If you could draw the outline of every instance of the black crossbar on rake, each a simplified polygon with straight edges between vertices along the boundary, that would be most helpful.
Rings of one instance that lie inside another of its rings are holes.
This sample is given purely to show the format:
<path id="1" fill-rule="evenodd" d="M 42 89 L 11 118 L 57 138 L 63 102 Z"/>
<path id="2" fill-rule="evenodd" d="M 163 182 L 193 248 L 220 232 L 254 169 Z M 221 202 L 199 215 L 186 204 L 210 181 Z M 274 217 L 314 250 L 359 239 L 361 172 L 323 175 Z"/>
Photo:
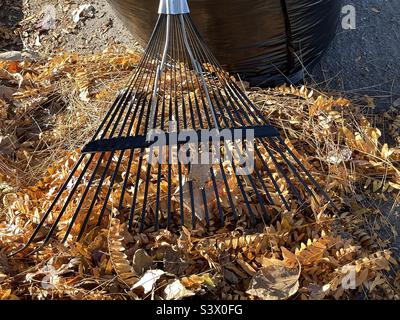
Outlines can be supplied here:
<path id="1" fill-rule="evenodd" d="M 101 225 L 105 215 L 114 209 L 129 214 L 128 224 L 130 231 L 135 225 L 142 231 L 148 228 L 156 229 L 163 227 L 201 223 L 207 227 L 214 219 L 223 225 L 228 217 L 238 218 L 244 212 L 253 224 L 262 219 L 266 224 L 277 217 L 277 213 L 291 209 L 294 201 L 300 206 L 316 191 L 335 208 L 332 200 L 264 116 L 253 104 L 237 83 L 221 67 L 201 37 L 191 19 L 186 0 L 161 0 L 158 20 L 146 50 L 127 86 L 117 97 L 89 143 L 83 147 L 80 157 L 26 244 L 18 253 L 34 242 L 42 228 L 50 226 L 44 241 L 34 252 L 40 249 L 50 241 L 56 231 L 60 235 L 60 221 L 67 221 L 63 228 L 63 242 L 73 235 L 78 242 L 90 226 Z M 193 160 L 195 154 L 200 158 L 208 153 L 208 161 Z M 285 192 L 282 184 L 290 193 Z"/>

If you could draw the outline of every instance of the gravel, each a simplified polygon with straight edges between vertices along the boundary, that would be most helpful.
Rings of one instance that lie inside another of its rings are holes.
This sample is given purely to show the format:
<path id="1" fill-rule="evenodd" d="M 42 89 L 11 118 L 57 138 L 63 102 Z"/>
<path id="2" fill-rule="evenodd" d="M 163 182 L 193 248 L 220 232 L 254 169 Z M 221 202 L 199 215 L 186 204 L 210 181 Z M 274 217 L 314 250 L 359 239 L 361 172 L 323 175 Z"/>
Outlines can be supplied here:
<path id="1" fill-rule="evenodd" d="M 343 5 L 353 5 L 356 9 L 356 30 L 344 30 L 340 25 L 336 38 L 320 63 L 312 73 L 314 80 L 322 90 L 330 90 L 342 92 L 348 95 L 368 96 L 374 97 L 377 110 L 387 109 L 394 101 L 400 97 L 400 19 L 400 0 L 372 0 L 352 1 L 344 0 Z"/>

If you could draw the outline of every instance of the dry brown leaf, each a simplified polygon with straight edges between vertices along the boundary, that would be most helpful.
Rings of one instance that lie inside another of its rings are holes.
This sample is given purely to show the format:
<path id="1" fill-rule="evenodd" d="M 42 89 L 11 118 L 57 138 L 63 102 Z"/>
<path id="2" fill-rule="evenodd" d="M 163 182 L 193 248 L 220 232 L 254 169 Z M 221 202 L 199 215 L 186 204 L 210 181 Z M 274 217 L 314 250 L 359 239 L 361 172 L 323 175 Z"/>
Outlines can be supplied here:
<path id="1" fill-rule="evenodd" d="M 297 292 L 299 288 L 300 269 L 289 266 L 283 261 L 274 259 L 267 260 L 264 260 L 264 265 L 256 274 L 251 281 L 249 288 L 246 293 L 264 300 L 284 300 L 289 298 Z"/>

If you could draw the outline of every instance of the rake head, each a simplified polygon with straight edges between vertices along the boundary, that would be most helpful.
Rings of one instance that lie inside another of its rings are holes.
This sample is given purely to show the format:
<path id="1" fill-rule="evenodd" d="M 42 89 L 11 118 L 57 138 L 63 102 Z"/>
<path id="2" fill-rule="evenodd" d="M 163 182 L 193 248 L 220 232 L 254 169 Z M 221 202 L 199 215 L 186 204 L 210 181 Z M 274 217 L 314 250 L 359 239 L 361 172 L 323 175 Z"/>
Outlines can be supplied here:
<path id="1" fill-rule="evenodd" d="M 159 17 L 150 41 L 142 59 L 126 87 L 117 97 L 91 140 L 82 150 L 81 155 L 26 245 L 20 251 L 28 247 L 38 235 L 40 230 L 47 227 L 47 235 L 38 250 L 50 241 L 55 233 L 61 234 L 64 242 L 71 237 L 79 241 L 88 229 L 101 223 L 113 211 L 128 215 L 129 229 L 136 228 L 141 231 L 184 225 L 188 227 L 219 225 L 246 215 L 251 223 L 259 221 L 270 223 L 283 212 L 293 209 L 294 203 L 298 208 L 316 191 L 334 206 L 329 197 L 296 156 L 296 151 L 289 147 L 263 115 L 252 103 L 240 87 L 221 67 L 200 36 L 190 17 L 186 0 L 161 0 Z"/>

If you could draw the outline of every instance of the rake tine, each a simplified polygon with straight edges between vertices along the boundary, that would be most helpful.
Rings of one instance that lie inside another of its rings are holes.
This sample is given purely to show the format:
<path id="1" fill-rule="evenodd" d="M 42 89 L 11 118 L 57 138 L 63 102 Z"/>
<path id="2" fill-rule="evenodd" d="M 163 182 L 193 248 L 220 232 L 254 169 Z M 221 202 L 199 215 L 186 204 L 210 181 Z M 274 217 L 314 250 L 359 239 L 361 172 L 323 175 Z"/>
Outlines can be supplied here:
<path id="1" fill-rule="evenodd" d="M 301 162 L 294 154 L 286 144 L 281 137 L 278 137 L 279 141 L 283 144 L 291 156 L 295 161 L 301 168 L 306 175 L 319 191 L 323 196 L 328 203 L 338 212 L 340 211 L 326 192 L 305 167 Z"/>
<path id="2" fill-rule="evenodd" d="M 98 219 L 97 226 L 100 226 L 106 209 L 108 201 L 110 197 L 115 180 L 118 174 L 118 171 L 122 161 L 124 153 L 123 149 L 121 152 L 120 150 L 120 155 L 115 169 L 111 179 L 110 182 L 110 183 L 106 196 L 103 202 L 104 202 Z"/>
<path id="3" fill-rule="evenodd" d="M 275 150 L 278 151 L 278 152 L 289 167 L 293 173 L 298 179 L 306 190 L 310 195 L 313 195 L 313 193 L 310 189 L 307 184 L 301 176 L 297 170 L 293 165 L 288 159 L 282 150 L 275 142 L 273 139 L 269 139 L 272 144 L 273 145 Z"/>
<path id="4" fill-rule="evenodd" d="M 189 192 L 190 196 L 191 205 L 192 217 L 192 225 L 194 229 L 196 225 L 196 218 L 195 211 L 194 200 L 193 185 L 193 181 L 188 181 Z"/>
<path id="5" fill-rule="evenodd" d="M 201 188 L 201 191 L 203 203 L 205 216 L 206 223 L 206 227 L 209 227 L 210 223 L 209 213 L 208 208 L 207 200 L 205 190 L 204 188 Z"/>
<path id="6" fill-rule="evenodd" d="M 157 176 L 157 187 L 156 196 L 155 215 L 155 230 L 159 229 L 159 208 L 160 202 L 159 204 L 160 199 L 161 187 L 161 167 L 162 169 L 161 163 L 158 163 Z M 165 97 L 163 97 L 162 109 L 161 126 L 161 130 L 164 130 L 164 126 L 165 108 Z M 161 146 L 159 151 L 161 154 L 163 149 Z M 165 84 L 164 86 L 164 92 L 165 90 Z"/>
<path id="7" fill-rule="evenodd" d="M 71 190 L 66 200 L 65 201 L 63 206 L 46 237 L 43 243 L 43 246 L 47 244 L 50 240 L 59 222 L 70 204 L 70 202 L 81 182 L 90 164 L 94 157 L 94 155 L 91 155 L 89 160 L 86 164 L 74 186 Z"/>
<path id="8" fill-rule="evenodd" d="M 143 155 L 144 150 L 142 147 L 139 154 L 140 154 L 138 167 L 137 172 L 134 189 L 134 193 L 132 201 L 132 205 L 130 211 L 128 227 L 129 231 L 132 231 L 133 221 L 136 204 L 138 189 L 138 184 L 139 184 L 141 165 L 142 167 Z"/>
<path id="9" fill-rule="evenodd" d="M 211 168 L 210 167 L 210 172 L 212 180 L 214 190 L 216 197 L 217 205 L 220 219 L 222 226 L 224 223 L 224 218 L 222 208 L 221 206 L 219 194 L 217 185 L 216 180 L 213 169 Z"/>
<path id="10" fill-rule="evenodd" d="M 82 237 L 85 230 L 86 226 L 89 221 L 90 216 L 98 199 L 98 197 L 100 193 L 109 168 L 111 164 L 113 156 L 114 156 L 114 152 L 113 150 L 110 154 L 103 172 L 100 179 L 99 183 L 97 187 L 94 195 L 89 209 L 86 215 L 83 223 L 80 230 L 77 240 L 80 241 L 81 237 Z"/>
<path id="11" fill-rule="evenodd" d="M 168 172 L 167 183 L 168 187 L 167 192 L 167 211 L 168 209 L 167 216 L 167 226 L 171 226 L 170 225 L 172 221 L 172 199 L 171 201 L 172 196 L 172 192 L 171 188 L 172 182 L 172 164 L 171 166 L 172 160 L 172 150 L 171 146 L 167 146 L 168 154 Z M 169 110 L 168 114 L 169 122 L 170 124 L 172 120 L 172 96 L 170 96 L 169 103 Z M 171 71 L 171 78 L 172 76 L 172 69 Z"/>
<path id="12" fill-rule="evenodd" d="M 257 189 L 258 189 L 252 177 L 249 172 L 247 172 L 248 174 L 247 178 L 248 178 L 256 194 L 257 198 L 260 203 L 265 216 L 268 217 L 268 212 L 265 206 L 265 204 Z M 229 126 L 229 123 L 227 119 L 224 115 L 218 100 L 214 100 L 217 102 L 216 104 L 220 112 L 220 114 L 226 126 Z M 233 124 L 234 120 L 234 119 L 226 105 L 226 109 Z M 234 172 L 236 172 L 236 168 L 232 159 L 232 162 L 231 163 L 234 169 Z M 252 216 L 252 219 L 255 223 L 254 213 L 253 215 L 252 210 L 250 212 Z M 236 142 L 234 142 L 235 148 L 238 149 Z M 210 121 L 208 117 L 207 119 L 210 126 Z M 257 168 L 254 169 L 258 172 Z M 240 179 L 238 179 L 239 183 Z M 231 157 L 232 158 L 232 154 Z"/>
<path id="13" fill-rule="evenodd" d="M 144 200 L 142 211 L 140 229 L 141 233 L 144 229 L 145 217 L 147 205 L 148 190 L 150 181 L 151 168 L 152 164 L 152 158 L 153 154 L 151 152 L 148 161 L 146 177 L 145 185 Z M 157 118 L 158 117 L 154 116 L 158 114 L 158 103 L 156 103 L 156 107 L 153 115 L 151 115 L 150 121 L 153 120 L 153 127 L 155 127 L 157 122 Z M 146 122 L 150 120 L 148 118 Z M 158 97 L 157 100 L 158 102 Z"/>
<path id="14" fill-rule="evenodd" d="M 257 189 L 258 189 L 253 179 L 249 173 L 248 174 L 248 178 L 260 203 L 265 216 L 266 217 L 268 217 L 268 212 L 265 206 L 265 204 Z M 221 115 L 226 126 L 230 126 L 227 120 L 219 103 L 218 99 L 216 99 L 218 109 L 219 109 Z M 227 111 L 229 115 L 229 117 L 232 123 L 234 123 L 235 122 L 233 117 L 225 103 L 225 108 Z M 265 189 L 269 198 L 271 202 L 273 202 L 266 188 Z M 258 177 L 260 177 L 260 173 L 259 173 L 257 168 L 255 168 L 256 174 L 257 172 Z M 236 114 L 237 114 L 239 119 L 241 119 L 239 114 L 238 114 L 236 109 L 234 109 Z M 240 120 L 241 124 L 244 124 L 242 120 Z M 236 148 L 238 149 L 236 143 L 234 143 Z M 211 84 L 210 87 L 214 87 Z M 208 118 L 208 120 L 210 126 L 210 122 Z M 231 103 L 232 105 L 232 100 Z"/>
<path id="15" fill-rule="evenodd" d="M 132 164 L 133 158 L 136 151 L 132 150 L 130 152 L 126 173 L 123 184 L 118 208 L 121 210 L 122 209 L 127 185 L 129 179 L 129 175 Z M 136 107 L 135 105 L 135 110 L 132 116 L 132 121 L 128 133 L 129 134 L 131 133 L 134 121 L 142 99 L 145 103 L 146 100 L 143 93 L 137 97 Z M 158 46 L 152 46 L 152 41 L 150 41 L 148 48 L 149 52 L 143 60 L 142 59 L 141 65 L 146 65 L 149 60 L 156 50 Z M 156 32 L 161 24 L 160 21 L 161 17 L 160 15 L 157 22 L 157 26 L 152 34 L 151 39 L 155 39 L 158 41 L 161 35 L 161 33 L 155 38 Z M 143 114 L 144 108 L 141 108 L 141 110 L 138 123 L 140 124 Z M 138 125 L 136 130 L 136 134 L 138 134 L 140 126 Z M 143 78 L 140 79 L 139 88 L 143 82 Z M 147 85 L 149 85 L 149 81 Z"/>
<path id="16" fill-rule="evenodd" d="M 140 228 L 140 232 L 143 232 L 145 223 L 145 219 L 147 206 L 147 200 L 149 187 L 151 170 L 151 162 L 152 160 L 150 156 L 149 162 L 147 166 L 146 178 L 145 182 L 144 197 L 142 209 L 141 219 Z"/>
<path id="17" fill-rule="evenodd" d="M 229 202 L 235 219 L 238 219 L 238 216 L 236 211 L 235 206 L 233 203 L 233 199 L 231 194 L 230 187 L 228 183 L 226 175 L 225 170 L 221 161 L 221 159 L 219 163 L 220 167 L 220 168 L 224 182 L 225 187 L 227 192 Z"/>
<path id="18" fill-rule="evenodd" d="M 127 186 L 129 178 L 129 175 L 135 151 L 131 148 L 129 155 L 129 157 L 126 172 L 123 183 L 120 200 L 119 203 L 118 208 L 120 211 L 123 207 L 123 203 Z M 135 108 L 135 110 L 132 116 L 132 120 L 128 132 L 130 136 L 132 129 L 134 121 L 136 117 L 139 106 L 142 100 L 143 96 L 141 95 L 137 102 L 137 104 Z"/>
<path id="19" fill-rule="evenodd" d="M 275 167 L 284 179 L 295 196 L 299 204 L 304 203 L 304 201 L 300 194 L 293 184 L 288 176 L 284 171 L 282 167 L 274 155 L 271 151 L 269 147 L 263 139 L 259 139 L 266 150 L 269 156 L 273 162 Z"/>
<path id="20" fill-rule="evenodd" d="M 100 214 L 98 219 L 97 226 L 100 226 L 107 206 L 108 201 L 112 191 L 115 180 L 118 174 L 121 163 L 125 153 L 125 150 L 121 150 L 120 153 L 114 172 L 110 181 L 110 183 Z M 136 113 L 137 113 L 138 108 L 138 104 L 136 104 L 134 109 L 135 109 L 133 113 L 132 112 L 133 104 L 134 103 L 131 103 L 121 127 L 120 132 L 118 136 L 120 138 L 122 135 L 129 118 L 129 115 L 131 112 L 132 114 L 132 119 L 128 128 L 128 132 L 130 133 L 132 129 Z M 121 197 L 122 199 L 122 195 L 121 193 Z"/>
<path id="21" fill-rule="evenodd" d="M 292 183 L 288 177 L 284 172 L 280 165 L 272 153 L 269 148 L 262 139 L 260 139 L 266 150 L 273 161 L 275 166 L 284 178 L 288 184 L 290 188 L 300 203 L 303 203 L 304 201 L 297 190 Z M 231 95 L 235 96 L 229 88 L 229 86 L 224 88 L 228 88 L 227 96 L 231 103 L 231 105 L 237 115 L 239 119 L 242 119 L 241 118 L 237 111 L 235 107 L 235 103 L 232 102 L 229 97 Z M 246 108 L 254 117 L 258 123 L 260 123 L 257 117 L 256 117 L 251 109 L 257 110 L 257 109 L 253 107 L 248 105 L 242 101 L 242 106 Z M 250 123 L 251 122 L 245 112 L 244 115 L 247 119 Z M 238 99 L 234 102 L 238 103 Z M 239 121 L 243 124 L 242 120 Z M 270 139 L 271 142 L 274 139 Z M 291 166 L 290 162 L 289 164 L 288 162 L 289 166 Z M 230 115 L 229 108 L 228 110 L 228 111 Z"/>
<path id="22" fill-rule="evenodd" d="M 263 158 L 257 146 L 255 146 L 255 149 L 258 156 L 260 158 L 267 173 L 267 174 L 274 186 L 276 191 L 277 191 L 280 198 L 283 203 L 288 211 L 290 211 L 290 207 L 282 193 L 280 189 L 269 168 L 268 165 Z"/>
<path id="23" fill-rule="evenodd" d="M 159 228 L 159 205 L 161 189 L 161 184 L 160 186 L 161 180 L 161 164 L 158 164 L 157 179 L 157 187 L 156 196 L 155 215 L 155 230 L 158 230 Z"/>
<path id="24" fill-rule="evenodd" d="M 138 191 L 138 186 L 143 158 L 144 152 L 145 152 L 144 148 L 141 148 L 140 153 L 139 160 L 139 164 L 137 169 L 137 173 L 135 182 L 134 193 L 132 201 L 132 205 L 130 210 L 128 226 L 128 230 L 132 232 L 133 220 L 136 207 L 136 203 Z M 144 112 L 144 107 L 146 103 L 146 99 L 144 99 L 143 102 L 139 118 L 138 124 L 136 128 L 136 136 L 140 131 L 140 124 L 142 120 Z M 148 105 L 148 109 L 144 129 L 147 136 L 147 130 L 151 108 L 152 103 L 150 98 Z M 154 73 L 149 79 L 146 86 L 147 91 L 154 77 Z M 129 171 L 132 164 L 131 160 L 128 165 L 127 172 L 127 177 Z M 158 45 L 154 47 L 157 48 L 158 46 L 158 52 L 161 47 L 161 41 L 159 41 Z M 162 34 L 159 35 L 162 37 Z"/>
<path id="25" fill-rule="evenodd" d="M 75 174 L 75 173 L 81 164 L 84 158 L 85 157 L 81 155 L 79 159 L 75 165 L 67 179 L 62 186 L 56 196 L 52 203 L 45 213 L 38 225 L 35 229 L 33 233 L 25 245 L 16 251 L 10 254 L 10 256 L 13 256 L 23 251 L 29 247 L 29 246 L 34 240 L 36 236 L 40 230 L 43 226 L 45 222 L 63 193 L 66 189 L 69 183 Z"/>
<path id="26" fill-rule="evenodd" d="M 104 158 L 104 153 L 102 153 L 99 158 L 95 168 L 86 187 L 83 195 L 82 196 L 77 208 L 74 213 L 69 226 L 66 232 L 62 241 L 64 243 L 67 239 L 79 214 L 87 195 L 89 192 L 92 185 L 97 172 L 102 162 L 103 156 Z"/>
<path id="27" fill-rule="evenodd" d="M 124 198 L 124 190 L 126 189 L 129 178 L 130 171 L 132 166 L 133 159 L 136 152 L 133 148 L 130 152 L 130 156 L 128 162 L 126 173 L 124 180 L 123 189 L 122 188 L 123 193 L 121 195 L 120 202 L 120 206 L 122 209 L 122 206 Z M 144 96 L 142 101 L 143 101 L 141 105 L 142 107 L 139 116 L 138 123 L 141 123 L 143 118 L 144 111 L 146 102 L 146 98 Z M 135 131 L 136 136 L 138 134 L 140 129 L 140 125 L 138 124 Z M 138 177 L 140 177 L 140 167 L 139 165 L 138 173 Z M 141 153 L 145 150 L 143 149 L 139 152 Z M 138 106 L 140 105 L 139 102 L 141 101 L 138 101 Z"/>
<path id="28" fill-rule="evenodd" d="M 194 229 L 196 225 L 196 217 L 194 200 L 193 181 L 187 181 L 188 184 L 190 200 L 192 216 L 192 225 Z M 174 48 L 174 52 L 177 52 L 177 57 L 174 57 L 173 58 L 174 62 L 176 58 L 177 58 L 177 61 L 181 61 L 180 51 L 179 50 L 179 46 L 182 42 L 179 36 L 178 28 L 175 28 L 175 33 L 173 34 L 173 38 L 178 40 L 174 42 L 177 44 L 178 48 Z M 185 97 L 183 87 L 181 94 L 182 104 L 183 124 L 184 128 L 187 128 L 187 119 L 186 108 Z M 191 167 L 191 161 L 188 162 L 187 167 L 188 175 L 190 175 Z M 180 66 L 179 73 L 182 80 L 183 78 L 182 69 Z M 195 129 L 195 124 L 192 117 L 191 120 L 193 128 Z M 190 158 L 190 149 L 187 150 L 189 160 Z M 176 75 L 176 62 L 174 67 L 175 77 Z M 188 81 L 187 73 L 185 72 L 186 81 Z M 188 92 L 188 99 L 190 102 L 190 95 Z M 192 111 L 190 115 L 192 116 Z M 186 72 L 186 67 L 185 70 Z"/>
<path id="29" fill-rule="evenodd" d="M 172 219 L 172 213 L 171 194 L 171 189 L 172 171 L 172 167 L 170 163 L 169 164 L 170 158 L 170 147 L 168 147 L 168 169 L 167 186 L 168 184 L 167 193 L 167 211 L 168 209 L 167 216 L 167 226 L 170 226 Z"/>
<path id="30" fill-rule="evenodd" d="M 140 177 L 141 169 L 142 164 L 145 151 L 145 149 L 141 147 L 139 161 L 139 165 L 137 169 L 137 174 L 136 178 L 134 191 L 134 195 L 131 208 L 129 220 L 129 229 L 131 232 L 133 222 L 134 214 L 136 206 L 137 195 L 138 191 L 138 185 Z M 148 106 L 148 110 L 145 123 L 145 130 L 148 126 L 149 117 L 150 113 L 151 105 L 151 100 L 149 100 Z M 145 131 L 145 135 L 147 135 L 147 132 Z"/>

